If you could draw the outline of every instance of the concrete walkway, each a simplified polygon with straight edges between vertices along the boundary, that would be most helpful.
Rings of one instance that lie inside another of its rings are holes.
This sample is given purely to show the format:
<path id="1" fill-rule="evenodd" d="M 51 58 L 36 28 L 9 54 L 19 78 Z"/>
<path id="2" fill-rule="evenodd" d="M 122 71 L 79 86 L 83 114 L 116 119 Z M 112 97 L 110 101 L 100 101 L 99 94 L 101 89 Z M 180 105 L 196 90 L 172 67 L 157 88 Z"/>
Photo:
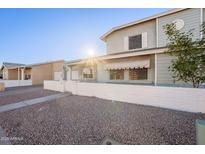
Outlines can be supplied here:
<path id="1" fill-rule="evenodd" d="M 13 110 L 32 105 L 46 102 L 49 103 L 48 101 L 54 100 L 62 97 L 68 96 L 71 94 L 69 93 L 61 93 L 53 95 L 37 98 L 29 100 L 23 101 L 20 102 L 7 105 L 0 106 L 0 113 Z"/>

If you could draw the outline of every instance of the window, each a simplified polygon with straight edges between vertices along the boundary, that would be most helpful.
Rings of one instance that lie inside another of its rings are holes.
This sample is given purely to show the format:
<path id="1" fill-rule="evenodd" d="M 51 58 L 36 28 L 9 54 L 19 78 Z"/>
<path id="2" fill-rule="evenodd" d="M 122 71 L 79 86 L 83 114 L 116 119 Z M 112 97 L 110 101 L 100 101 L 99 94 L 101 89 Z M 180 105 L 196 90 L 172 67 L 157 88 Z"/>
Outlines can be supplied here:
<path id="1" fill-rule="evenodd" d="M 27 74 L 25 76 L 25 80 L 30 80 L 31 79 L 31 75 Z"/>
<path id="2" fill-rule="evenodd" d="M 88 79 L 93 78 L 93 73 L 92 68 L 91 70 L 90 68 L 88 72 L 84 72 L 83 74 L 83 78 Z"/>
<path id="3" fill-rule="evenodd" d="M 147 80 L 148 76 L 148 69 L 146 68 L 142 68 L 144 69 L 130 69 L 129 72 L 129 79 L 132 80 Z"/>
<path id="4" fill-rule="evenodd" d="M 135 49 L 142 48 L 142 35 L 135 35 L 137 36 L 133 36 L 129 37 L 129 50 Z"/>
<path id="5" fill-rule="evenodd" d="M 110 80 L 124 80 L 124 70 L 110 70 Z"/>

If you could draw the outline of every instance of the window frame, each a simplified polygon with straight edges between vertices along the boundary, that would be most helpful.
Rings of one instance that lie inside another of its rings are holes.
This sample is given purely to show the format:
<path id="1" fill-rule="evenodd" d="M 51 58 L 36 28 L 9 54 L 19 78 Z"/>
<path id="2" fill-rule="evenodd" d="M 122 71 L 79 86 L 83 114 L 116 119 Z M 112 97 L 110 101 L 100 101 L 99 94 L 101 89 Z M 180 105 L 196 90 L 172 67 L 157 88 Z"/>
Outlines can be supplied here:
<path id="1" fill-rule="evenodd" d="M 129 80 L 135 81 L 142 80 L 148 80 L 148 68 L 140 68 L 138 69 L 129 69 Z M 134 75 L 137 76 L 137 79 L 136 79 L 133 77 Z M 137 74 L 138 73 L 147 73 L 145 74 Z M 144 70 L 146 72 L 141 72 Z M 134 74 L 135 72 L 136 74 Z"/>
<path id="2" fill-rule="evenodd" d="M 109 70 L 109 80 L 113 80 L 111 81 L 116 80 L 124 80 L 124 69 L 121 69 L 117 70 Z M 118 74 L 116 73 L 120 73 L 121 74 Z M 113 75 L 114 77 L 111 76 Z M 113 72 L 114 74 L 112 74 Z M 119 79 L 118 77 L 119 75 Z M 119 72 L 119 71 L 120 71 L 121 72 Z M 120 77 L 121 76 L 123 77 Z"/>
<path id="3" fill-rule="evenodd" d="M 142 34 L 136 34 L 138 35 L 129 36 L 128 39 L 128 48 L 129 50 L 140 49 L 142 48 Z M 140 37 L 140 42 L 132 42 L 130 41 L 135 41 L 133 40 L 137 38 L 134 37 Z M 138 46 L 139 43 L 139 48 Z"/>
<path id="4" fill-rule="evenodd" d="M 83 79 L 93 79 L 94 78 L 93 69 L 89 68 L 91 72 L 91 74 L 87 74 L 83 72 Z"/>

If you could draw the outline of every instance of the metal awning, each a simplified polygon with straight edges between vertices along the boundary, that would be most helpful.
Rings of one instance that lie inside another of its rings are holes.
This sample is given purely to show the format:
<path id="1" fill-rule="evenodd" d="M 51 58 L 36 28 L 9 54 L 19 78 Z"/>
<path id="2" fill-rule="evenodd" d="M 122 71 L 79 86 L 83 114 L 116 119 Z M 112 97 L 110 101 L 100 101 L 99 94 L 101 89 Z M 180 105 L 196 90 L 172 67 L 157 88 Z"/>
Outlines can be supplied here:
<path id="1" fill-rule="evenodd" d="M 144 60 L 129 61 L 120 62 L 116 63 L 111 63 L 105 64 L 105 65 L 104 69 L 109 70 L 125 69 L 132 69 L 136 68 L 134 69 L 143 68 L 149 68 L 150 66 L 150 59 L 142 59 Z"/>

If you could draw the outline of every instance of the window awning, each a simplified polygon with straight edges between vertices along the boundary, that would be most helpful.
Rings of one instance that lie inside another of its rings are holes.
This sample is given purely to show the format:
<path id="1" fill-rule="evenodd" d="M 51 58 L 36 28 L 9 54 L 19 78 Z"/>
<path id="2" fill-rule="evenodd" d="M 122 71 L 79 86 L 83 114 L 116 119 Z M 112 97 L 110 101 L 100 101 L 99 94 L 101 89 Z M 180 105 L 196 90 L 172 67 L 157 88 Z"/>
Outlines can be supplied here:
<path id="1" fill-rule="evenodd" d="M 115 63 L 111 63 L 105 64 L 105 65 L 104 69 L 109 70 L 125 69 L 132 69 L 136 68 L 134 69 L 143 68 L 149 68 L 150 66 L 150 59 L 142 59 L 144 60 L 129 61 Z"/>

